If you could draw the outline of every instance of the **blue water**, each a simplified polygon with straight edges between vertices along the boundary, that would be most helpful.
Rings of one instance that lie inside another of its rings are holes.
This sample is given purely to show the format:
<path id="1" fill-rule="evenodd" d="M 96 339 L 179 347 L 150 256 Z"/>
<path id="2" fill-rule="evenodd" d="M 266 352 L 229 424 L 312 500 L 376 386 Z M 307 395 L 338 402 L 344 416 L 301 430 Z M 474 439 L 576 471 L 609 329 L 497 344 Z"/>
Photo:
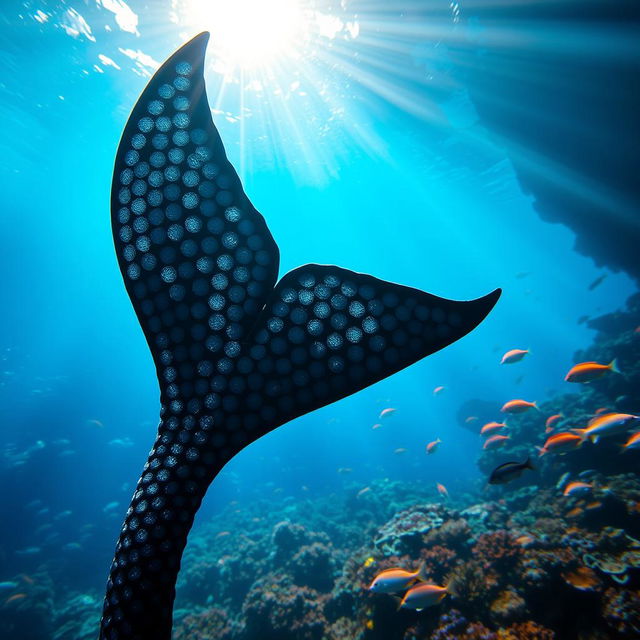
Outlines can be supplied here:
<path id="1" fill-rule="evenodd" d="M 543 222 L 517 180 L 510 159 L 492 131 L 483 126 L 444 46 L 420 45 L 423 36 L 393 31 L 377 45 L 363 9 L 359 37 L 330 43 L 337 67 L 302 60 L 295 76 L 277 77 L 285 92 L 257 91 L 226 79 L 209 65 L 206 79 L 215 122 L 253 203 L 264 216 L 281 251 L 280 274 L 307 262 L 335 264 L 459 300 L 481 296 L 499 286 L 505 291 L 496 308 L 477 330 L 446 349 L 361 392 L 279 428 L 240 452 L 213 482 L 197 520 L 202 523 L 233 500 L 245 505 L 280 488 L 283 496 L 300 497 L 303 486 L 317 496 L 385 478 L 444 484 L 456 494 L 477 488 L 477 436 L 461 426 L 456 416 L 462 402 L 476 398 L 499 404 L 515 396 L 539 401 L 568 389 L 563 379 L 576 351 L 590 343 L 594 333 L 578 320 L 581 316 L 596 316 L 622 306 L 635 287 L 627 275 L 607 271 L 573 250 L 574 236 L 565 226 Z M 159 407 L 158 390 L 151 358 L 122 283 L 111 239 L 109 200 L 114 154 L 129 112 L 154 68 L 138 65 L 120 50 L 140 51 L 160 62 L 199 29 L 194 24 L 170 22 L 170 1 L 127 3 L 138 17 L 137 34 L 118 27 L 114 14 L 94 2 L 3 1 L 0 11 L 0 87 L 2 211 L 0 215 L 2 295 L 0 322 L 0 515 L 0 578 L 34 571 L 45 561 L 56 560 L 61 589 L 102 590 L 123 513 L 154 437 Z M 531 349 L 532 355 L 514 369 L 497 366 L 503 352 L 515 347 Z M 68 33 L 70 8 L 81 14 L 92 33 Z M 382 429 L 371 430 L 384 407 L 398 408 Z M 443 442 L 438 456 L 424 457 L 424 444 L 439 437 Z M 414 66 L 394 67 L 393 47 L 414 60 Z M 440 17 L 445 39 L 453 34 L 450 22 Z M 604 273 L 608 277 L 593 291 L 587 286 Z M 98 54 L 111 58 L 120 68 L 102 62 Z M 40 550 L 29 554 L 16 553 L 31 546 Z"/>

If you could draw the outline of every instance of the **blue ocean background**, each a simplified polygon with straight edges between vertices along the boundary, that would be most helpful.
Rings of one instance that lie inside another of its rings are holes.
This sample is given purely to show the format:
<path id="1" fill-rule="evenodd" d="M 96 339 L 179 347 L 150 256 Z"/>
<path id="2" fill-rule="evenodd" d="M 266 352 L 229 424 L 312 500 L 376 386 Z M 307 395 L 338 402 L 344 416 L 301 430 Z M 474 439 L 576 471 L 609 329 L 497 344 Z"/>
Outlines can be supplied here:
<path id="1" fill-rule="evenodd" d="M 436 497 L 436 483 L 444 483 L 451 495 L 477 494 L 486 479 L 476 467 L 479 437 L 461 423 L 462 404 L 477 399 L 497 405 L 517 396 L 541 402 L 570 389 L 563 380 L 576 351 L 590 344 L 596 332 L 578 319 L 619 309 L 637 287 L 628 275 L 596 265 L 592 258 L 574 251 L 574 231 L 540 219 L 531 193 L 525 193 L 498 136 L 483 125 L 446 49 L 421 37 L 394 35 L 386 49 L 400 42 L 404 61 L 413 59 L 413 66 L 367 64 L 366 55 L 352 57 L 343 69 L 319 65 L 314 76 L 279 77 L 285 92 L 250 91 L 208 67 L 206 80 L 215 123 L 252 202 L 264 216 L 281 252 L 280 275 L 306 262 L 334 264 L 450 298 L 471 300 L 501 286 L 503 297 L 484 323 L 462 340 L 374 386 L 276 429 L 240 452 L 215 479 L 196 518 L 195 530 L 233 502 L 243 509 L 259 500 L 294 502 L 305 496 L 342 496 L 382 479 L 421 484 Z M 199 30 L 196 25 L 170 22 L 171 2 L 127 3 L 138 18 L 134 33 L 118 25 L 115 12 L 94 1 L 59 2 L 3 0 L 0 10 L 0 169 L 3 205 L 0 214 L 2 297 L 0 320 L 0 580 L 49 565 L 59 591 L 102 593 L 120 524 L 157 427 L 159 402 L 153 362 L 120 277 L 111 235 L 109 201 L 114 156 L 127 116 L 153 70 L 122 51 L 142 52 L 159 63 Z M 359 37 L 333 45 L 332 56 L 345 60 L 371 37 L 362 11 Z M 499 366 L 501 355 L 511 348 L 531 349 L 531 356 L 513 368 Z M 371 430 L 386 406 L 398 409 L 381 429 Z M 72 10 L 82 17 L 90 32 L 73 33 Z M 425 443 L 441 438 L 439 455 L 424 456 Z M 571 46 L 586 51 L 591 44 L 578 34 Z M 539 157 L 541 173 L 559 170 Z"/>

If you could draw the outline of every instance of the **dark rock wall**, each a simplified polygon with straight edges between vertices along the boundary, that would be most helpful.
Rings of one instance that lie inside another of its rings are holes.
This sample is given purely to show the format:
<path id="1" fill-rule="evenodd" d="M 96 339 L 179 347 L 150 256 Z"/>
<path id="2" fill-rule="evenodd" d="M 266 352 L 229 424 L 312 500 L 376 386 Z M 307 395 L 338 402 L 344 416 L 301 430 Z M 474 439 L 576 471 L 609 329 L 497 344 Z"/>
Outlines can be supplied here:
<path id="1" fill-rule="evenodd" d="M 454 53 L 461 68 L 466 70 L 465 82 L 483 124 L 502 139 L 524 190 L 534 195 L 536 209 L 544 220 L 566 224 L 576 233 L 576 250 L 593 258 L 597 264 L 624 271 L 640 281 L 638 250 L 640 243 L 640 181 L 638 177 L 640 129 L 640 2 L 629 0 L 488 3 L 484 0 L 464 0 L 461 4 L 463 19 L 474 41 L 465 43 Z"/>

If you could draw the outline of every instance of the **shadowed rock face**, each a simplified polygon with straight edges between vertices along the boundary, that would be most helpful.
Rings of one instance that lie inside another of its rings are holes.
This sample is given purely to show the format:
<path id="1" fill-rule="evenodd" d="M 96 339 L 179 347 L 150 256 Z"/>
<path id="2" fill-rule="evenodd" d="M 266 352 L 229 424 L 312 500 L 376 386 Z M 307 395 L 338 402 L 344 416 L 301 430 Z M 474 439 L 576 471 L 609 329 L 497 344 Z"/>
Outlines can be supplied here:
<path id="1" fill-rule="evenodd" d="M 633 0 L 612 0 L 553 3 L 488 3 L 484 0 L 468 0 L 460 5 L 469 24 L 477 23 L 480 46 L 467 46 L 455 54 L 463 68 L 469 69 L 465 81 L 482 123 L 502 139 L 524 189 L 533 195 L 536 208 L 543 220 L 564 223 L 576 233 L 576 251 L 591 257 L 599 265 L 626 272 L 636 280 L 640 280 L 640 263 L 637 253 L 640 240 L 638 167 L 640 127 L 640 38 L 630 44 L 640 25 L 640 3 Z M 548 47 L 528 41 L 521 49 L 501 37 L 505 30 L 529 29 L 552 43 Z"/>

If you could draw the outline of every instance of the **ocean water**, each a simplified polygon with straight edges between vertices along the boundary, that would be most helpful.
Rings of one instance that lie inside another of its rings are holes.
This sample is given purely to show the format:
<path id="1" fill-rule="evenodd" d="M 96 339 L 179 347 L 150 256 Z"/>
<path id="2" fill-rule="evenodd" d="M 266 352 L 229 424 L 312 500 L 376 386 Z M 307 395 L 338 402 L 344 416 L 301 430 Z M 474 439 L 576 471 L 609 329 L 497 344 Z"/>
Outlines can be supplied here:
<path id="1" fill-rule="evenodd" d="M 280 250 L 279 277 L 305 263 L 335 265 L 459 301 L 479 298 L 500 286 L 503 295 L 485 320 L 461 340 L 360 391 L 289 422 L 241 449 L 215 477 L 196 516 L 179 579 L 174 633 L 186 638 L 379 638 L 482 637 L 447 627 L 441 616 L 461 615 L 492 633 L 529 622 L 557 635 L 499 636 L 573 638 L 578 633 L 562 615 L 544 619 L 544 602 L 531 598 L 521 577 L 512 577 L 482 605 L 457 596 L 421 613 L 397 611 L 391 596 L 373 595 L 352 577 L 349 606 L 337 614 L 331 607 L 354 565 L 365 566 L 367 583 L 379 571 L 397 565 L 413 571 L 425 556 L 420 549 L 376 546 L 380 528 L 404 510 L 430 504 L 443 519 L 470 521 L 469 540 L 493 532 L 459 513 L 473 505 L 503 502 L 519 490 L 559 503 L 558 477 L 588 469 L 564 456 L 526 477 L 525 488 L 486 490 L 487 469 L 514 458 L 536 457 L 552 405 L 584 427 L 586 393 L 613 412 L 638 413 L 633 311 L 623 332 L 587 321 L 622 309 L 637 289 L 638 272 L 599 254 L 626 215 L 605 175 L 582 175 L 580 168 L 514 143 L 478 110 L 483 51 L 499 51 L 505 58 L 502 93 L 489 98 L 517 115 L 534 108 L 510 85 L 509 58 L 551 51 L 561 59 L 605 56 L 612 66 L 638 57 L 624 20 L 597 25 L 567 20 L 506 20 L 499 26 L 475 14 L 486 7 L 477 4 L 344 2 L 278 2 L 268 10 L 251 3 L 232 10 L 221 2 L 90 0 L 70 2 L 3 0 L 0 11 L 2 215 L 2 313 L 0 317 L 0 635 L 9 638 L 95 638 L 98 633 L 102 598 L 119 529 L 157 430 L 160 402 L 154 364 L 119 271 L 111 230 L 110 193 L 116 152 L 130 112 L 155 71 L 179 47 L 202 30 L 212 31 L 204 74 L 213 121 L 251 202 L 262 214 Z M 544 212 L 544 194 L 522 183 L 522 165 L 543 181 L 609 208 L 590 228 L 551 222 Z M 500 406 L 516 397 L 548 406 L 531 426 L 514 418 L 514 448 L 478 464 L 482 451 L 480 424 L 501 417 Z M 625 387 L 571 385 L 564 376 L 594 342 L 619 360 Z M 329 548 L 330 567 L 306 567 L 319 583 L 296 578 L 294 534 L 279 543 L 276 528 L 283 522 L 306 529 L 305 545 Z M 609 526 L 637 536 L 638 516 L 630 506 L 639 495 L 626 496 L 629 522 L 604 510 L 596 521 L 577 524 L 585 539 Z M 624 586 L 603 574 L 590 594 L 592 604 L 613 588 L 637 599 L 637 568 Z M 537 120 L 541 133 L 579 129 L 581 121 L 550 110 Z M 600 637 L 638 637 L 640 626 L 617 625 L 602 604 Z M 566 91 L 567 78 L 541 67 L 528 79 L 555 94 Z M 633 451 L 622 462 L 603 467 L 595 491 L 603 491 L 616 471 L 634 473 Z M 500 618 L 491 607 L 511 588 L 527 605 Z M 516 538 L 532 531 L 536 517 L 528 523 L 501 521 L 493 527 Z M 318 609 L 313 625 L 306 607 L 293 611 L 286 600 L 287 588 Z M 503 354 L 513 348 L 531 350 L 517 365 L 499 365 Z M 598 78 L 574 77 L 586 95 L 599 91 Z M 593 130 L 578 131 L 592 146 L 614 144 Z M 542 506 L 527 502 L 513 509 L 543 513 Z M 610 442 L 593 458 L 619 455 Z M 425 444 L 440 438 L 439 451 L 426 456 Z M 568 528 L 565 512 L 544 515 Z M 463 560 L 462 541 L 448 544 Z M 448 501 L 435 489 L 438 482 L 448 488 Z M 565 400 L 580 387 L 582 401 Z M 231 577 L 220 568 L 232 557 Z M 554 574 L 577 569 L 573 560 Z M 396 408 L 394 415 L 379 418 L 384 408 Z M 578 5 L 558 2 L 559 12 Z"/>

